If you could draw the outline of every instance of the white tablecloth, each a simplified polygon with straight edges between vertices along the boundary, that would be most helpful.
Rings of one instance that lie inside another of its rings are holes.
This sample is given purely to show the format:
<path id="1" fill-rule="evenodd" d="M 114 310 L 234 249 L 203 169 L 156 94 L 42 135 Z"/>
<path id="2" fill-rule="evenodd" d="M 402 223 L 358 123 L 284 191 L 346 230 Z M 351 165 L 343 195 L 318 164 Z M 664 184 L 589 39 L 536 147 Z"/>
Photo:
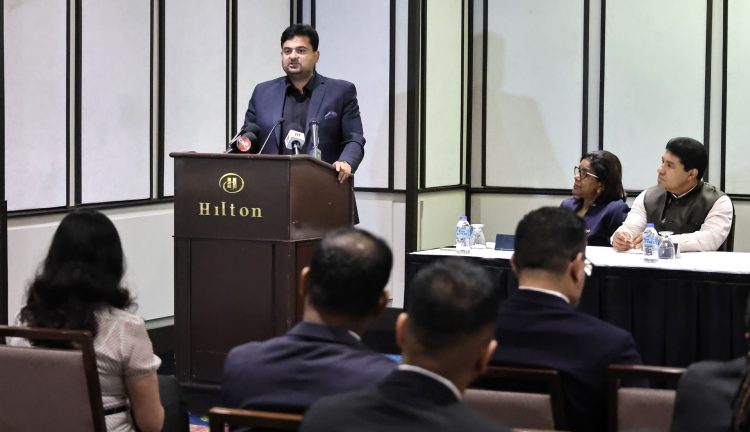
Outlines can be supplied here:
<path id="1" fill-rule="evenodd" d="M 640 251 L 618 252 L 610 247 L 589 246 L 586 250 L 586 256 L 595 266 L 610 267 L 643 268 L 650 268 L 717 273 L 742 274 L 750 274 L 750 253 L 730 252 L 698 252 L 682 253 L 680 258 L 672 260 L 659 260 L 653 263 L 645 262 Z M 513 253 L 512 251 L 494 251 L 494 243 L 488 243 L 489 249 L 472 249 L 468 256 L 472 257 L 490 259 L 510 259 Z M 412 253 L 418 255 L 451 256 L 467 256 L 457 254 L 454 250 L 444 249 L 433 249 Z"/>

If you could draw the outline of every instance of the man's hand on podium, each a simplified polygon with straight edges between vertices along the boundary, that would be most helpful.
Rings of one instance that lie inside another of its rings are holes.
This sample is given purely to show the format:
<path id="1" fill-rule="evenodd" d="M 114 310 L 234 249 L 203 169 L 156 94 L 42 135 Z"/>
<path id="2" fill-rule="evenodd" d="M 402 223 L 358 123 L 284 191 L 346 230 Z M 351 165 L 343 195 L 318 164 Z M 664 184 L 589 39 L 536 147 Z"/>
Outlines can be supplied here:
<path id="1" fill-rule="evenodd" d="M 349 177 L 351 176 L 352 172 L 351 167 L 348 162 L 344 161 L 337 161 L 332 164 L 338 173 L 338 182 L 342 183 Z"/>

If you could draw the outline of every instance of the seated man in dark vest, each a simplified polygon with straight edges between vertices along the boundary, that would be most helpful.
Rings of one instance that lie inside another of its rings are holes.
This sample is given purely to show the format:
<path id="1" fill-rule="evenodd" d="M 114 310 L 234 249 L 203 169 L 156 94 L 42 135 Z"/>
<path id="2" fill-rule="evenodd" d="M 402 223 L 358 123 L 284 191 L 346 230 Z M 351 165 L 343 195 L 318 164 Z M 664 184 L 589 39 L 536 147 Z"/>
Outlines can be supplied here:
<path id="1" fill-rule="evenodd" d="M 671 139 L 667 144 L 661 163 L 657 169 L 658 175 L 658 184 L 642 192 L 634 201 L 627 217 L 620 228 L 616 230 L 611 239 L 613 247 L 620 252 L 641 247 L 642 235 L 647 223 L 653 223 L 657 231 L 669 231 L 675 234 L 671 238 L 683 252 L 720 250 L 727 239 L 732 224 L 733 214 L 733 206 L 729 197 L 715 187 L 701 180 L 708 163 L 708 156 L 703 145 L 695 139 L 680 137 Z"/>

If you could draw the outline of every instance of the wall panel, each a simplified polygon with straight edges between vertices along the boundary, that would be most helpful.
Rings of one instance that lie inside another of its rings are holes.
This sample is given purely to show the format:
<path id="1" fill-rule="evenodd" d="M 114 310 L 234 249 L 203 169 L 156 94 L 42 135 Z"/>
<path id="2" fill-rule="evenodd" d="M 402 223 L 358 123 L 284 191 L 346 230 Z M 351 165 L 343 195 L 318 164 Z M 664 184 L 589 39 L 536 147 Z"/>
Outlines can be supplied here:
<path id="1" fill-rule="evenodd" d="M 750 44 L 750 28 L 747 23 L 750 18 L 750 2 L 733 0 L 728 0 L 727 46 L 726 103 L 726 134 L 725 191 L 729 193 L 744 194 L 750 194 L 750 158 L 748 154 L 750 150 L 750 108 Z"/>
<path id="2" fill-rule="evenodd" d="M 604 64 L 604 90 L 602 98 L 602 146 L 619 156 L 623 166 L 623 182 L 626 189 L 643 189 L 656 183 L 656 169 L 667 141 L 675 136 L 689 136 L 704 142 L 706 41 L 707 0 L 608 0 L 605 5 Z"/>
<path id="3" fill-rule="evenodd" d="M 3 1 L 4 25 L 4 40 L 5 154 L 6 196 L 9 211 L 64 206 L 67 202 L 67 145 L 68 141 L 67 92 L 67 3 L 63 1 L 25 0 Z"/>
<path id="4" fill-rule="evenodd" d="M 488 2 L 486 125 L 486 185 L 508 187 L 562 188 L 571 184 L 572 168 L 581 155 L 583 110 L 584 68 L 584 0 L 541 0 L 527 1 L 501 0 Z"/>
<path id="5" fill-rule="evenodd" d="M 389 116 L 390 78 L 390 0 L 351 0 L 344 2 L 337 0 L 315 0 L 316 28 L 320 37 L 320 59 L 317 70 L 323 75 L 353 82 L 357 89 L 359 105 L 366 142 L 365 149 L 366 155 L 356 174 L 355 186 L 387 188 L 389 172 L 389 133 L 391 126 Z M 342 19 L 342 17 L 358 17 L 367 17 L 367 19 Z"/>
<path id="6" fill-rule="evenodd" d="M 226 7 L 220 2 L 209 0 L 166 0 L 164 10 L 164 78 L 164 196 L 172 196 L 174 187 L 174 164 L 168 153 L 179 151 L 220 152 L 224 150 L 226 138 L 227 100 L 226 76 L 228 65 L 226 50 Z"/>
<path id="7" fill-rule="evenodd" d="M 81 0 L 81 74 L 80 103 L 81 199 L 83 203 L 145 199 L 151 196 L 151 0 Z"/>

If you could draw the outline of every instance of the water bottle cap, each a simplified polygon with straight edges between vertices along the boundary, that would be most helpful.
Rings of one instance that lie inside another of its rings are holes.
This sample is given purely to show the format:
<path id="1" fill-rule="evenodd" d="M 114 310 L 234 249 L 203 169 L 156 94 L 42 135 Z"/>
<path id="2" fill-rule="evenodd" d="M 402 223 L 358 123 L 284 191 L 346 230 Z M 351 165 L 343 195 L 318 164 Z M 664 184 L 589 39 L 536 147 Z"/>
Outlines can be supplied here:
<path id="1" fill-rule="evenodd" d="M 647 226 L 645 227 L 650 228 L 654 228 L 654 224 L 652 223 L 647 223 Z"/>
<path id="2" fill-rule="evenodd" d="M 459 220 L 467 220 L 467 216 L 463 215 L 459 217 Z"/>

